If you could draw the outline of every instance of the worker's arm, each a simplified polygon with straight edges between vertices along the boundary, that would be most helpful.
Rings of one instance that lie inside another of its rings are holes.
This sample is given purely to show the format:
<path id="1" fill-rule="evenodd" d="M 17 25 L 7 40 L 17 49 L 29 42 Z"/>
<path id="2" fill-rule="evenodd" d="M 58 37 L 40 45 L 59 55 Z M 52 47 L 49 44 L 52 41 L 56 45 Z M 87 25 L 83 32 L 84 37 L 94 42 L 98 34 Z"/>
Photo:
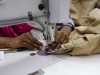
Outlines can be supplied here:
<path id="1" fill-rule="evenodd" d="M 25 33 L 17 37 L 12 38 L 6 37 L 0 37 L 0 48 L 10 48 L 8 47 L 13 48 L 25 47 L 33 50 L 37 50 L 38 48 L 38 50 L 42 49 L 43 45 L 41 42 L 40 42 L 33 36 L 28 32 L 26 33 Z"/>
<path id="2" fill-rule="evenodd" d="M 69 22 L 67 23 L 63 23 L 61 27 L 60 27 L 57 35 L 57 39 L 58 43 L 56 44 L 52 44 L 49 50 L 50 51 L 54 50 L 58 50 L 61 46 L 63 44 L 68 42 L 68 37 L 72 30 L 76 29 L 75 28 L 73 21 L 70 16 L 69 18 Z"/>
<path id="3" fill-rule="evenodd" d="M 10 41 L 11 43 L 10 39 L 12 38 L 6 37 L 0 37 L 0 48 L 9 48 L 10 46 Z"/>
<path id="4" fill-rule="evenodd" d="M 53 49 L 58 50 L 61 46 L 61 44 L 69 42 L 68 41 L 68 37 L 72 30 L 71 26 L 66 25 L 62 27 L 60 31 L 58 31 L 57 38 L 57 42 L 59 43 L 55 44 L 52 44 L 50 48 L 50 51 L 55 50 Z M 56 47 L 56 48 L 55 49 L 55 47 Z"/>
<path id="5" fill-rule="evenodd" d="M 72 29 L 72 28 L 73 27 L 66 25 L 62 27 L 60 31 L 60 32 L 64 32 L 68 37 L 70 33 L 71 33 Z"/>

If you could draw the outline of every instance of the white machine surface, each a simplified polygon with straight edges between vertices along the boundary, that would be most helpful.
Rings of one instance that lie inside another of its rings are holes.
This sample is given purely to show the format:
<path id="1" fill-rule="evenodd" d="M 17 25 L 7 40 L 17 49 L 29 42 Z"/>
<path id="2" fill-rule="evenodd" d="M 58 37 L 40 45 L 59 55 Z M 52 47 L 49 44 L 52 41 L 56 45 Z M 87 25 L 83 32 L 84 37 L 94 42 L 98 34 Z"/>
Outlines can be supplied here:
<path id="1" fill-rule="evenodd" d="M 70 57 L 67 59 L 65 59 L 50 66 L 46 67 L 42 69 L 45 73 L 44 75 L 100 75 L 100 54 L 94 54 L 96 55 L 84 56 L 74 56 Z"/>
<path id="2" fill-rule="evenodd" d="M 33 51 L 27 51 L 23 52 L 13 53 L 5 54 L 5 58 L 2 60 L 0 60 L 0 75 L 26 75 L 30 73 L 32 73 L 36 71 L 49 65 L 53 64 L 66 58 L 71 57 L 68 55 L 54 55 L 42 56 L 35 54 L 37 55 L 31 56 L 30 57 L 30 53 L 34 53 L 32 52 L 36 53 Z"/>
<path id="3" fill-rule="evenodd" d="M 32 13 L 34 16 L 44 14 L 42 12 L 44 11 L 40 11 L 38 8 L 38 5 L 42 3 L 42 0 L 2 0 L 0 0 L 5 2 L 1 4 L 0 5 L 0 14 L 1 18 L 0 16 L 0 21 L 5 20 L 15 19 L 19 18 L 28 17 L 28 12 L 30 11 L 35 13 Z M 34 10 L 33 8 L 34 6 Z"/>
<path id="4" fill-rule="evenodd" d="M 5 54 L 5 59 L 1 60 L 0 61 L 0 75 L 26 75 L 30 73 L 32 73 L 40 69 L 46 73 L 43 75 L 100 75 L 100 71 L 99 73 L 100 67 L 100 54 L 97 54 L 89 56 L 71 56 L 71 57 L 68 55 L 58 55 L 42 56 L 37 55 L 33 56 L 30 56 L 30 53 L 32 53 L 35 51 L 27 51 L 23 52 L 15 53 Z"/>
<path id="5" fill-rule="evenodd" d="M 40 5 L 38 4 L 43 4 L 42 0 L 4 0 L 0 0 L 0 21 L 7 20 L 22 18 L 28 17 L 28 12 L 31 11 L 33 15 L 34 16 L 43 15 L 43 11 L 45 10 L 39 10 L 38 6 Z M 49 2 L 49 7 L 51 15 L 50 18 L 50 22 L 55 23 L 59 23 L 68 21 L 69 15 L 69 10 L 68 12 L 69 8 L 69 0 L 48 0 Z M 66 9 L 63 9 L 64 6 Z M 3 1 L 3 3 L 1 2 Z"/>

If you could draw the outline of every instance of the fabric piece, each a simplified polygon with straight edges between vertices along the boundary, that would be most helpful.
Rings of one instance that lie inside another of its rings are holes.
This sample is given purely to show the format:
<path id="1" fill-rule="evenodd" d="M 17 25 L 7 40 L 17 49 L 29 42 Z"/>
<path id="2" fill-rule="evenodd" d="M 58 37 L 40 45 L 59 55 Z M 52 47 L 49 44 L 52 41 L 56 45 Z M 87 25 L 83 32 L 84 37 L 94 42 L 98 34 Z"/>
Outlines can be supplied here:
<path id="1" fill-rule="evenodd" d="M 35 28 L 33 27 L 32 27 L 26 23 L 21 24 L 14 25 L 2 27 L 0 29 L 0 37 L 15 37 L 19 36 L 24 33 L 29 32 L 31 33 L 31 30 Z"/>
<path id="2" fill-rule="evenodd" d="M 82 26 L 86 26 L 90 24 L 86 16 L 95 8 L 98 7 L 98 1 L 100 0 L 69 0 L 70 10 L 70 15 L 72 18 L 75 24 L 75 25 Z M 96 15 L 95 13 L 94 15 Z"/>
<path id="3" fill-rule="evenodd" d="M 93 54 L 100 53 L 100 9 L 96 8 L 92 10 L 87 16 L 87 18 L 90 23 L 88 26 L 82 27 L 78 27 L 72 32 L 71 33 L 69 36 L 69 42 L 64 44 L 63 43 L 64 48 L 61 48 L 57 51 L 52 54 L 59 54 L 66 53 L 72 55 L 89 55 Z M 67 49 L 64 49 L 65 48 Z"/>

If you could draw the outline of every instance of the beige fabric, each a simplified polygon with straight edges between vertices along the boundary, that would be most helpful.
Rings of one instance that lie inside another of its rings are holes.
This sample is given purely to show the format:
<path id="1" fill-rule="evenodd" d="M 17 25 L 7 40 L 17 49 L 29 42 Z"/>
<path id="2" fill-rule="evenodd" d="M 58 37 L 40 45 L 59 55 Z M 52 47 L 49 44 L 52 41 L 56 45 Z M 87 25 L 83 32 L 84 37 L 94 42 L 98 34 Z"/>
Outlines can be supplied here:
<path id="1" fill-rule="evenodd" d="M 77 28 L 70 34 L 69 38 L 69 42 L 65 44 L 63 44 L 64 48 L 60 48 L 58 51 L 54 52 L 54 54 L 56 53 L 58 54 L 65 53 L 73 55 L 89 55 L 93 54 L 98 53 L 100 52 L 100 13 L 99 4 L 98 0 L 73 0 L 73 1 L 71 0 L 70 3 L 70 12 L 71 12 L 70 14 L 73 19 L 75 23 L 75 24 L 84 26 L 86 27 Z M 98 6 L 98 8 L 93 8 L 96 6 Z M 65 48 L 67 49 L 64 49 Z"/>
<path id="2" fill-rule="evenodd" d="M 98 1 L 99 0 L 70 0 L 69 4 L 70 2 L 70 14 L 75 24 L 83 26 L 87 26 L 85 25 L 89 24 L 87 20 L 86 15 L 94 9 L 98 4 L 97 5 Z"/>

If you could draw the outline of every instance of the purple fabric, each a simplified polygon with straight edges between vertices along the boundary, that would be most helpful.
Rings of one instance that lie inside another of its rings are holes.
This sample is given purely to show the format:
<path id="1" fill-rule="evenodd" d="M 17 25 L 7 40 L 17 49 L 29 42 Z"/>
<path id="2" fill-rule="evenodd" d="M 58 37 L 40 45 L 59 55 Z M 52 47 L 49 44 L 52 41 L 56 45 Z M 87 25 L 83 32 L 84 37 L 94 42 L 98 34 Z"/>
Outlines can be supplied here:
<path id="1" fill-rule="evenodd" d="M 72 32 L 75 28 L 75 26 L 70 22 L 68 22 L 66 25 L 68 25 L 72 27 Z M 60 29 L 63 28 L 61 27 L 65 25 L 63 23 L 62 22 L 61 25 Z"/>
<path id="2" fill-rule="evenodd" d="M 0 29 L 0 37 L 15 37 L 19 36 L 24 33 L 29 32 L 31 33 L 31 30 L 35 28 L 33 27 L 32 27 L 26 23 L 21 24 L 14 25 L 2 27 Z"/>

